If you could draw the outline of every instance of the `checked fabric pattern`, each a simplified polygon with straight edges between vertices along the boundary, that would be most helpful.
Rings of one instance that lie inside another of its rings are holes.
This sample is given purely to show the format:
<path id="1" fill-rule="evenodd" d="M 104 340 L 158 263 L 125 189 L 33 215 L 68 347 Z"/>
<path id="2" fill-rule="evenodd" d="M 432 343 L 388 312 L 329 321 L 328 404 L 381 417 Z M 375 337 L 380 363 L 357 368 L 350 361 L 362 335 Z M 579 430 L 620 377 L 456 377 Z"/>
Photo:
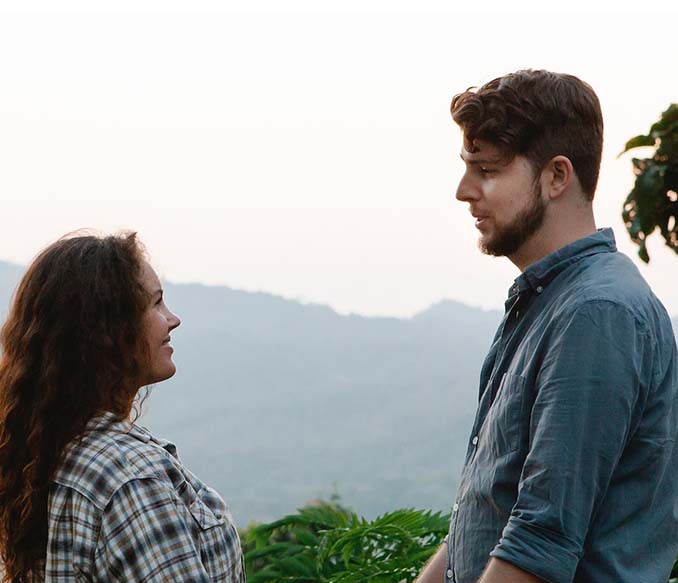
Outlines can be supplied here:
<path id="1" fill-rule="evenodd" d="M 69 445 L 64 460 L 51 484 L 48 521 L 49 533 L 44 571 L 36 574 L 33 580 L 54 583 L 94 581 L 109 582 L 128 582 L 245 583 L 245 577 L 242 553 L 238 534 L 227 506 L 218 494 L 187 470 L 179 461 L 173 444 L 155 438 L 144 428 L 118 419 L 110 412 L 91 420 L 83 437 Z"/>

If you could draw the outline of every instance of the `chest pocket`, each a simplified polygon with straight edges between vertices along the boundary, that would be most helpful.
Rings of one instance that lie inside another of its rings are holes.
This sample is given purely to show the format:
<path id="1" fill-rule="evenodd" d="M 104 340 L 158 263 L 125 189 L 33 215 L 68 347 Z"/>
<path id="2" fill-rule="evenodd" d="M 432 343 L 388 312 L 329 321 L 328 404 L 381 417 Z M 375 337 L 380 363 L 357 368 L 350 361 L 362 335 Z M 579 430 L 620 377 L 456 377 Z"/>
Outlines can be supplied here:
<path id="1" fill-rule="evenodd" d="M 189 511 L 196 523 L 201 560 L 212 580 L 216 583 L 241 581 L 243 577 L 241 557 L 242 552 L 238 535 L 231 515 L 225 503 L 216 492 L 207 486 L 203 486 L 188 507 Z"/>
<path id="2" fill-rule="evenodd" d="M 519 449 L 524 434 L 530 421 L 526 416 L 525 407 L 527 400 L 525 393 L 525 380 L 522 376 L 510 374 L 504 374 L 501 380 L 496 394 L 484 424 L 485 436 L 484 441 L 494 456 L 502 456 L 513 452 Z"/>

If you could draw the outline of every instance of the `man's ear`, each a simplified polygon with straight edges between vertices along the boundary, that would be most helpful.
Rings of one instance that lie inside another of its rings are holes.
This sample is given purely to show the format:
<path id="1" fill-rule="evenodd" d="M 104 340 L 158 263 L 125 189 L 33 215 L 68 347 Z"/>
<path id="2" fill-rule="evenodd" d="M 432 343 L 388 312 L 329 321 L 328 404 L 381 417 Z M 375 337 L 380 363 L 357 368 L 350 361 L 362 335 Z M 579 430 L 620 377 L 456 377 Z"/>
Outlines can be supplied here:
<path id="1" fill-rule="evenodd" d="M 578 182 L 573 166 L 569 158 L 559 154 L 550 160 L 542 172 L 542 186 L 545 193 L 551 199 L 556 199 L 562 196 L 564 192 L 573 185 L 573 183 Z"/>

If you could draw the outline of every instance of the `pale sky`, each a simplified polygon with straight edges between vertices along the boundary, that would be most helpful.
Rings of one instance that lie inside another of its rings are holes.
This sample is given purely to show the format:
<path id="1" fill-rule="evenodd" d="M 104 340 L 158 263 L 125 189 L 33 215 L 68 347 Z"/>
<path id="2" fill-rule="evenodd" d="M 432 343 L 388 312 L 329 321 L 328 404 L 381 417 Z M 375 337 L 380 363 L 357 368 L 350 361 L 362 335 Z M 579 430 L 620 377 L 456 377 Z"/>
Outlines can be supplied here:
<path id="1" fill-rule="evenodd" d="M 595 205 L 598 225 L 614 227 L 620 249 L 632 256 L 671 314 L 678 316 L 677 255 L 665 248 L 658 233 L 649 238 L 650 266 L 641 264 L 620 220 L 621 206 L 633 183 L 629 154 L 616 159 L 626 140 L 647 129 L 678 95 L 678 44 L 663 26 L 678 16 L 677 2 L 614 3 L 593 11 L 594 2 L 568 2 L 566 11 L 545 8 L 543 2 L 482 2 L 482 8 L 462 10 L 463 1 L 283 1 L 119 0 L 47 1 L 0 2 L 0 259 L 25 264 L 41 248 L 72 229 L 137 229 L 161 275 L 174 282 L 198 282 L 267 291 L 303 301 L 329 304 L 341 313 L 409 316 L 444 298 L 489 308 L 500 308 L 517 270 L 508 260 L 482 256 L 476 246 L 477 234 L 466 206 L 453 198 L 463 168 L 459 158 L 460 136 L 448 113 L 452 95 L 518 68 L 543 68 L 575 74 L 590 83 L 600 96 L 606 125 L 604 157 Z"/>

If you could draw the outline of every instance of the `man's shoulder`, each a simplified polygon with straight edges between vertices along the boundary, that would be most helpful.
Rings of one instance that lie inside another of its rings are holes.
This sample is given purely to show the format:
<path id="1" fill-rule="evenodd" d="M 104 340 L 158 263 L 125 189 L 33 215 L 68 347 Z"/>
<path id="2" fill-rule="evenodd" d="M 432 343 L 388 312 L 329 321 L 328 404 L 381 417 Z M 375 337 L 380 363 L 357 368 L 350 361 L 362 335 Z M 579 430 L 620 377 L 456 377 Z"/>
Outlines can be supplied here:
<path id="1" fill-rule="evenodd" d="M 641 328 L 654 330 L 658 328 L 671 327 L 670 319 L 662 303 L 656 296 L 634 263 L 625 254 L 618 252 L 598 253 L 586 258 L 578 265 L 573 268 L 570 274 L 565 273 L 558 300 L 561 308 L 560 313 L 564 315 L 571 314 L 581 311 L 589 311 L 604 307 L 609 311 L 620 313 L 624 312 L 632 315 Z"/>
<path id="2" fill-rule="evenodd" d="M 575 283 L 581 291 L 579 295 L 582 299 L 593 300 L 607 300 L 631 307 L 635 299 L 649 300 L 654 297 L 651 289 L 637 268 L 628 256 L 620 252 L 600 253 L 583 259 L 581 269 L 577 269 Z"/>
<path id="3" fill-rule="evenodd" d="M 63 459 L 53 479 L 55 483 L 74 490 L 86 498 L 99 509 L 103 510 L 115 493 L 123 486 L 132 480 L 153 478 L 170 483 L 182 478 L 179 462 L 155 443 L 141 441 L 136 437 L 125 432 L 104 430 L 87 432 L 67 446 Z"/>

